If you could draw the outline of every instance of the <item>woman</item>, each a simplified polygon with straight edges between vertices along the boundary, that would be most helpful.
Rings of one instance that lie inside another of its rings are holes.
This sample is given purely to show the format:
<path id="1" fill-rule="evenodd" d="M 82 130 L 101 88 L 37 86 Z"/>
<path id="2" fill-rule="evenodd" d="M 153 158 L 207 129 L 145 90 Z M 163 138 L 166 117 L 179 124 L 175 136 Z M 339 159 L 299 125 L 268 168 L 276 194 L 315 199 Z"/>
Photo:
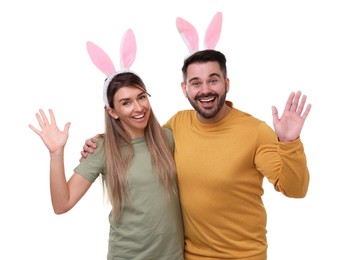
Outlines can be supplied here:
<path id="1" fill-rule="evenodd" d="M 173 155 L 174 144 L 172 134 L 169 130 L 161 128 L 151 108 L 145 86 L 140 77 L 130 72 L 123 72 L 115 75 L 111 80 L 107 88 L 106 95 L 109 106 L 105 106 L 105 132 L 103 136 L 96 139 L 98 149 L 91 155 L 79 163 L 69 181 L 66 181 L 64 170 L 64 148 L 67 141 L 70 123 L 66 124 L 63 131 L 58 130 L 53 112 L 49 110 L 50 122 L 42 109 L 36 115 L 41 131 L 31 125 L 28 126 L 40 137 L 50 152 L 50 175 L 52 204 L 56 214 L 61 214 L 70 210 L 84 195 L 98 176 L 102 176 L 103 183 L 112 205 L 112 210 L 109 217 L 110 227 L 108 253 L 108 259 L 162 259 L 175 260 L 183 259 L 184 243 L 183 232 L 178 192 L 175 179 L 176 171 Z"/>

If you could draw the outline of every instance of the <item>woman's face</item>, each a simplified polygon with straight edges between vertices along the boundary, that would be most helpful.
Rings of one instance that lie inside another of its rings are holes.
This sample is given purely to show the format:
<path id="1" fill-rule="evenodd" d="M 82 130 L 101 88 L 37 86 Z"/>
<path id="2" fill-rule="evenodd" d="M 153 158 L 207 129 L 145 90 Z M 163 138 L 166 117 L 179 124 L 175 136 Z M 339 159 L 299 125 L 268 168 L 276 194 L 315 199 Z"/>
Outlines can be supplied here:
<path id="1" fill-rule="evenodd" d="M 147 125 L 148 120 L 151 112 L 151 109 L 147 93 L 140 89 L 136 87 L 121 87 L 116 93 L 114 97 L 114 108 L 108 109 L 108 113 L 117 120 L 120 120 L 122 124 L 126 131 L 130 134 L 131 138 L 136 138 L 144 136 L 144 130 Z"/>

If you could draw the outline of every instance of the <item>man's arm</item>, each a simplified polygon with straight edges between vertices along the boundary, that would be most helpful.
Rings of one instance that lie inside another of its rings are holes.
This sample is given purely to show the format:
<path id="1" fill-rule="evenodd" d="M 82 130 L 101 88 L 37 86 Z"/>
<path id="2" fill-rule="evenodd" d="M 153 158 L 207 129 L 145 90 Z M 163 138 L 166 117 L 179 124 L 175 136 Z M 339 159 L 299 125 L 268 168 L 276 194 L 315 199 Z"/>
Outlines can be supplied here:
<path id="1" fill-rule="evenodd" d="M 81 157 L 79 161 L 86 158 L 88 154 L 93 154 L 94 151 L 97 147 L 96 143 L 94 142 L 94 138 L 104 137 L 104 134 L 98 134 L 93 137 L 88 139 L 87 138 L 83 147 L 83 149 L 80 153 L 82 157 Z"/>

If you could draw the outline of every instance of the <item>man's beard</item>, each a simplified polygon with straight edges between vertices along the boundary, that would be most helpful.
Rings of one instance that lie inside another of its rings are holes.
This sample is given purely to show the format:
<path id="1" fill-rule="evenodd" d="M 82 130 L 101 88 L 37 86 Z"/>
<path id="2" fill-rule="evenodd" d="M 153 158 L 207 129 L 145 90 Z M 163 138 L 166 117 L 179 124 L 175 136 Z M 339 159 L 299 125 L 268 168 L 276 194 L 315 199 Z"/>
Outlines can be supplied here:
<path id="1" fill-rule="evenodd" d="M 219 96 L 216 94 L 211 94 L 206 96 L 204 95 L 198 96 L 194 98 L 196 99 L 190 99 L 188 95 L 187 97 L 189 101 L 192 106 L 201 117 L 205 118 L 210 119 L 216 116 L 222 108 L 224 106 L 226 98 L 226 92 L 224 95 L 220 96 Z M 216 97 L 216 101 L 217 101 L 214 107 L 209 110 L 199 107 L 198 103 L 200 98 L 205 98 L 205 97 L 209 98 L 210 97 Z"/>

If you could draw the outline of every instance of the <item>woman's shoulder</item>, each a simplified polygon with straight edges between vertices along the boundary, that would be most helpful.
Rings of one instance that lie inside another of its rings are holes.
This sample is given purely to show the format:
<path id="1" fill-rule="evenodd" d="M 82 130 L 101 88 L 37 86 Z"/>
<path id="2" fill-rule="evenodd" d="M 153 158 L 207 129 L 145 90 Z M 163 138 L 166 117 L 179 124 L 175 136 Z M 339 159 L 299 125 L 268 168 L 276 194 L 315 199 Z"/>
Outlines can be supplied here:
<path id="1" fill-rule="evenodd" d="M 173 133 L 171 129 L 163 127 L 163 130 L 171 146 L 174 148 L 174 142 Z"/>
<path id="2" fill-rule="evenodd" d="M 91 139 L 98 145 L 96 146 L 101 145 L 103 146 L 104 144 L 104 135 L 100 135 Z"/>
<path id="3" fill-rule="evenodd" d="M 171 129 L 164 127 L 163 126 L 163 130 L 166 136 L 169 137 L 171 136 L 173 139 L 173 134 Z"/>

